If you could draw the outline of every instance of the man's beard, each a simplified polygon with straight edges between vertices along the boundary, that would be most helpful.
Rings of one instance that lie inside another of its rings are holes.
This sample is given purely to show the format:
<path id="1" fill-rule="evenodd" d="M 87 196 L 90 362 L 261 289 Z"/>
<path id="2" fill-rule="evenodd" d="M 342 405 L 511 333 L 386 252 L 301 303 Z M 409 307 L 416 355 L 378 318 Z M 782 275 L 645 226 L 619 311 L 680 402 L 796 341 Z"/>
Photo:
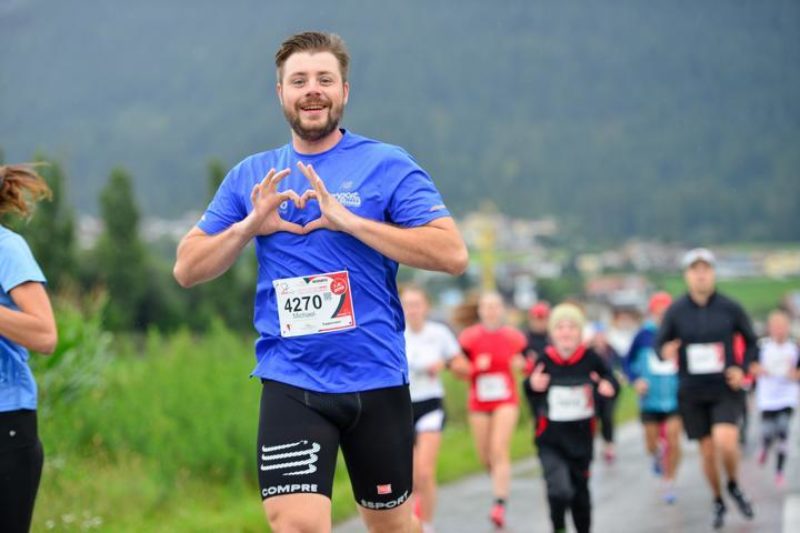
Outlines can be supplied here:
<path id="1" fill-rule="evenodd" d="M 311 102 L 298 102 L 294 109 L 283 108 L 284 115 L 294 132 L 303 140 L 309 142 L 315 142 L 324 138 L 337 129 L 343 114 L 343 106 L 337 107 L 328 101 L 318 100 Z M 322 104 L 328 109 L 328 116 L 326 121 L 321 124 L 316 124 L 311 127 L 304 127 L 302 123 L 301 114 L 301 106 L 311 105 L 315 103 Z"/>

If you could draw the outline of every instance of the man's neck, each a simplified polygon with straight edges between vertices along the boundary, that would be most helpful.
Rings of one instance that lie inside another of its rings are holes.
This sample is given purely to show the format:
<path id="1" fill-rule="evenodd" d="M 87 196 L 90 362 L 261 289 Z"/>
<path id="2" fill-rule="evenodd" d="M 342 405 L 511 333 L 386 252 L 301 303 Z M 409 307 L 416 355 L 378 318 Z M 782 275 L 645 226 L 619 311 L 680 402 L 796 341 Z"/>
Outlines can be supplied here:
<path id="1" fill-rule="evenodd" d="M 410 330 L 415 333 L 418 333 L 422 331 L 424 327 L 425 323 L 424 321 L 419 322 L 415 322 L 407 321 Z"/>
<path id="2" fill-rule="evenodd" d="M 701 307 L 705 307 L 708 303 L 710 299 L 714 292 L 712 291 L 707 293 L 703 292 L 695 292 L 689 291 L 689 295 L 692 301 L 696 304 Z"/>
<path id="3" fill-rule="evenodd" d="M 309 141 L 301 138 L 292 130 L 292 145 L 296 152 L 306 155 L 312 155 L 325 152 L 333 148 L 339 143 L 343 136 L 342 131 L 337 128 L 328 135 L 318 140 L 313 141 Z"/>

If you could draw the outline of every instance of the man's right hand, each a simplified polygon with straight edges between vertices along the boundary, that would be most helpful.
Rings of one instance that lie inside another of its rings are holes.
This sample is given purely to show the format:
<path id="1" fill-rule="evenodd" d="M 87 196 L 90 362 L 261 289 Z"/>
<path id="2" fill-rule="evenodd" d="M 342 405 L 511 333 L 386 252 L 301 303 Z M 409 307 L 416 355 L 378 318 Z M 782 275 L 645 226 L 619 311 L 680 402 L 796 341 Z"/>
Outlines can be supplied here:
<path id="1" fill-rule="evenodd" d="M 544 364 L 540 364 L 535 366 L 529 380 L 532 390 L 536 392 L 544 392 L 549 387 L 550 379 L 550 375 L 544 372 Z"/>
<path id="2" fill-rule="evenodd" d="M 264 179 L 253 187 L 251 194 L 252 209 L 245 219 L 238 223 L 238 228 L 248 238 L 263 236 L 282 231 L 298 234 L 304 234 L 303 226 L 284 220 L 280 215 L 278 209 L 283 202 L 291 200 L 299 206 L 300 198 L 296 192 L 292 190 L 277 192 L 277 186 L 280 181 L 290 174 L 290 168 L 279 171 L 271 168 Z"/>
<path id="3" fill-rule="evenodd" d="M 674 339 L 674 340 L 664 343 L 661 350 L 661 354 L 664 360 L 668 360 L 674 362 L 677 366 L 678 362 L 679 350 L 681 343 L 680 339 Z"/>
<path id="4" fill-rule="evenodd" d="M 641 396 L 645 395 L 649 388 L 649 383 L 644 378 L 639 378 L 634 381 L 633 386 L 636 392 Z"/>

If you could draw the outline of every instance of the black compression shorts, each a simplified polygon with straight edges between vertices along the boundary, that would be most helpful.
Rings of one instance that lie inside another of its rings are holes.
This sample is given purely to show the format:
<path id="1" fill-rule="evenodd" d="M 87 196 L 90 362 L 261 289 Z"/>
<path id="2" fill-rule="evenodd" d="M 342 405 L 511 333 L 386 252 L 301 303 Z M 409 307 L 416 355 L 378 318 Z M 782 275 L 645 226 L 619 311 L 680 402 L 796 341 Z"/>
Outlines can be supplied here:
<path id="1" fill-rule="evenodd" d="M 378 510 L 395 508 L 409 499 L 412 487 L 413 443 L 412 409 L 407 385 L 354 393 L 320 393 L 269 380 L 263 380 L 258 437 L 258 474 L 262 499 L 292 493 L 318 493 L 330 499 L 338 450 L 341 446 L 357 503 L 365 508 Z"/>
<path id="2" fill-rule="evenodd" d="M 691 440 L 698 440 L 710 435 L 713 425 L 723 423 L 737 425 L 743 413 L 743 397 L 740 392 L 726 388 L 722 390 L 702 391 L 694 389 L 690 390 L 683 389 L 679 391 L 679 409 L 687 437 Z"/>

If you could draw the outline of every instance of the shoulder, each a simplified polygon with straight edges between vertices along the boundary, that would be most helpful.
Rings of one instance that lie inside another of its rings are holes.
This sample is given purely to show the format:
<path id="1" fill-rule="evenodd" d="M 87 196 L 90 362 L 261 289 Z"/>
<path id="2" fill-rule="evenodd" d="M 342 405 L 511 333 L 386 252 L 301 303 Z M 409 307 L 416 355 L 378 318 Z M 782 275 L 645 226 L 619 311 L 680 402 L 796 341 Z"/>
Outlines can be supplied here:
<path id="1" fill-rule="evenodd" d="M 483 327 L 479 324 L 475 324 L 477 325 L 470 326 L 464 329 L 460 334 L 458 338 L 459 342 L 463 345 L 468 345 L 476 341 L 483 333 Z"/>
<path id="2" fill-rule="evenodd" d="M 512 341 L 517 342 L 527 343 L 527 338 L 522 332 L 515 328 L 511 326 L 504 326 L 503 331 L 504 336 Z"/>
<path id="3" fill-rule="evenodd" d="M 720 307 L 733 312 L 738 313 L 744 313 L 744 309 L 740 303 L 732 298 L 725 295 L 726 294 L 717 293 L 716 296 L 717 302 Z"/>
<path id="4" fill-rule="evenodd" d="M 287 155 L 291 147 L 287 144 L 277 148 L 252 154 L 246 157 L 233 166 L 226 177 L 226 181 L 231 180 L 238 181 L 244 179 L 249 179 L 254 178 L 260 179 L 264 177 L 270 168 L 275 167 L 278 162 L 287 158 Z"/>
<path id="5" fill-rule="evenodd" d="M 438 337 L 450 337 L 453 335 L 452 332 L 448 326 L 440 322 L 434 321 L 428 321 L 425 326 L 429 333 Z"/>
<path id="6" fill-rule="evenodd" d="M 12 256 L 12 254 L 25 253 L 30 254 L 30 249 L 24 238 L 20 235 L 8 229 L 0 227 L 0 262 L 4 258 L 8 258 Z"/>
<path id="7" fill-rule="evenodd" d="M 376 166 L 380 166 L 388 176 L 400 179 L 415 171 L 423 171 L 415 159 L 402 147 L 348 132 L 343 149 L 344 153 L 350 152 L 362 159 L 371 160 Z"/>

